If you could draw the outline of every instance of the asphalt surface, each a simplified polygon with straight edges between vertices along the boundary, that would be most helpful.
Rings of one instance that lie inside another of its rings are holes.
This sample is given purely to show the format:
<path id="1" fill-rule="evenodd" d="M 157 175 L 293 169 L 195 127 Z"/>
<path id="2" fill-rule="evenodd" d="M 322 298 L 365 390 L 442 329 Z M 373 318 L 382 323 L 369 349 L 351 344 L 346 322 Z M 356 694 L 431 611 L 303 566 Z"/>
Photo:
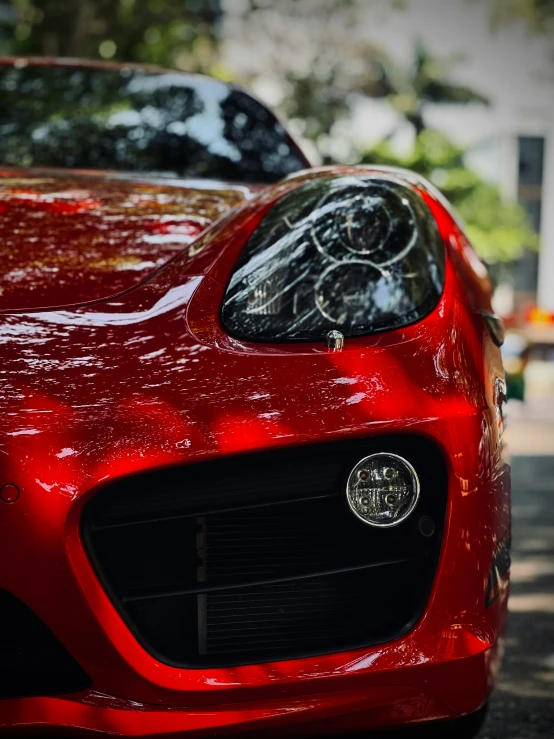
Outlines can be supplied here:
<path id="1" fill-rule="evenodd" d="M 506 650 L 500 680 L 491 700 L 487 719 L 479 735 L 479 739 L 554 739 L 554 456 L 519 456 L 512 459 L 513 509 L 513 563 L 511 573 L 510 613 L 506 638 Z"/>

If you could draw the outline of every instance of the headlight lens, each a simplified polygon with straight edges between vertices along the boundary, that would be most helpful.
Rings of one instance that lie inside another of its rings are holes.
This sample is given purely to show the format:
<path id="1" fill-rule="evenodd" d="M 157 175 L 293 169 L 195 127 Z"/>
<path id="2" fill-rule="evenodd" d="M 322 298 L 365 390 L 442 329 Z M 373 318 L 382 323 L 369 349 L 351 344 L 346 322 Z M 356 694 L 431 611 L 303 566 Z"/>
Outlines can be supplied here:
<path id="1" fill-rule="evenodd" d="M 360 460 L 350 473 L 347 483 L 347 501 L 354 514 L 367 524 L 379 527 L 391 527 L 404 521 L 413 511 L 418 501 L 420 488 L 418 477 L 412 465 L 400 456 L 388 453 L 377 453 Z"/>
<path id="2" fill-rule="evenodd" d="M 404 326 L 421 319 L 436 306 L 442 291 L 444 279 L 444 247 L 433 217 L 426 204 L 416 191 L 392 178 L 347 176 L 314 180 L 283 197 L 264 218 L 245 246 L 226 291 L 222 311 L 222 323 L 230 334 L 247 340 L 270 341 L 318 341 L 328 330 L 337 329 L 347 336 L 361 335 Z"/>

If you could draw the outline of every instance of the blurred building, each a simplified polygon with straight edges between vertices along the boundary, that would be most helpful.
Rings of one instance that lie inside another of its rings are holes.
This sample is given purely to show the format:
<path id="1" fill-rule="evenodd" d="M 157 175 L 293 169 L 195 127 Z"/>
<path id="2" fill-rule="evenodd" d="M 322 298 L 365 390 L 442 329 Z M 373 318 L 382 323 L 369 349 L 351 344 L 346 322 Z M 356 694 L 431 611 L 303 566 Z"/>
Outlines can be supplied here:
<path id="1" fill-rule="evenodd" d="M 516 307 L 531 303 L 546 311 L 554 311 L 554 210 L 545 206 L 554 196 L 554 160 L 550 161 L 554 153 L 554 110 L 552 116 L 537 116 L 533 125 L 520 123 L 512 134 L 504 134 L 501 151 L 501 174 L 500 185 L 506 198 L 519 201 L 527 211 L 531 224 L 540 236 L 540 253 L 528 253 L 512 267 Z"/>
<path id="2" fill-rule="evenodd" d="M 525 370 L 525 399 L 536 399 L 543 403 L 554 396 L 554 106 L 519 108 L 514 104 L 511 115 L 505 115 L 496 135 L 489 135 L 473 147 L 468 156 L 469 163 L 485 177 L 497 182 L 505 198 L 522 204 L 540 238 L 539 253 L 529 252 L 509 266 L 495 295 L 494 308 L 507 320 L 507 324 L 527 347 L 528 364 Z M 552 411 L 552 403 L 546 406 Z"/>
<path id="3" fill-rule="evenodd" d="M 468 156 L 469 163 L 484 176 L 498 183 L 506 200 L 521 202 L 528 214 L 530 222 L 540 237 L 540 253 L 529 252 L 510 267 L 512 290 L 511 296 L 503 292 L 504 313 L 515 312 L 522 321 L 530 309 L 535 306 L 547 313 L 554 313 L 554 208 L 548 207 L 548 203 L 554 203 L 554 108 L 514 111 L 510 119 L 505 121 L 501 132 L 474 145 Z"/>

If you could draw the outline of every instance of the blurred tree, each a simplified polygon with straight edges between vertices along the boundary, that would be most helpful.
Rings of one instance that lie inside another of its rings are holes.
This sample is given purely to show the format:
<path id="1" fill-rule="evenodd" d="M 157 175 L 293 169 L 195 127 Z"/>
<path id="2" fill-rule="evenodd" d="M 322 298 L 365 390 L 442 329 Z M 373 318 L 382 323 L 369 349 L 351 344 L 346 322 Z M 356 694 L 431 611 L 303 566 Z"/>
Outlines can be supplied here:
<path id="1" fill-rule="evenodd" d="M 439 188 L 454 206 L 465 222 L 467 234 L 480 256 L 488 263 L 511 261 L 520 257 L 526 249 L 538 249 L 538 237 L 529 224 L 526 213 L 520 205 L 503 202 L 498 187 L 484 181 L 464 164 L 464 152 L 441 133 L 431 130 L 425 130 L 418 135 L 412 152 L 405 156 L 399 156 L 393 151 L 389 142 L 383 142 L 366 153 L 363 158 L 364 163 L 403 167 L 419 172 Z"/>
<path id="2" fill-rule="evenodd" d="M 0 0 L 0 53 L 7 55 L 26 55 L 69 56 L 108 59 L 157 64 L 189 71 L 210 72 L 217 61 L 217 33 L 221 13 L 219 0 L 12 0 L 8 2 Z"/>
<path id="3" fill-rule="evenodd" d="M 387 98 L 398 113 L 414 126 L 417 136 L 426 128 L 424 116 L 425 109 L 428 104 L 465 104 L 472 103 L 489 104 L 488 98 L 471 88 L 457 83 L 451 79 L 452 70 L 462 60 L 456 55 L 444 58 L 434 56 L 422 42 L 418 41 L 415 46 L 413 62 L 407 67 L 402 67 L 389 60 L 385 62 L 383 69 L 384 75 L 383 85 L 387 91 Z"/>
<path id="4" fill-rule="evenodd" d="M 403 7 L 403 3 L 373 0 L 231 0 L 226 0 L 224 22 L 222 28 L 222 58 L 235 75 L 255 88 L 265 100 L 277 108 L 293 123 L 296 133 L 314 143 L 322 162 L 357 162 L 360 156 L 348 126 L 353 110 L 361 97 L 387 98 L 393 107 L 420 132 L 426 127 L 425 110 L 429 104 L 488 103 L 488 99 L 477 91 L 456 82 L 452 77 L 453 68 L 462 60 L 456 56 L 444 58 L 436 57 L 421 43 L 416 44 L 413 62 L 404 68 L 370 39 L 379 37 L 375 30 L 381 17 Z"/>
<path id="5" fill-rule="evenodd" d="M 313 143 L 323 161 L 357 161 L 358 153 L 345 129 L 356 101 L 363 96 L 383 97 L 389 92 L 383 73 L 385 54 L 372 40 L 380 17 L 402 7 L 403 2 L 386 0 L 226 0 L 224 4 L 225 14 L 222 26 L 222 62 L 240 79 L 252 87 L 265 101 L 278 108 L 291 122 L 294 132 Z"/>
<path id="6" fill-rule="evenodd" d="M 313 160 L 357 162 L 360 155 L 351 124 L 353 111 L 361 97 L 385 97 L 419 132 L 425 128 L 424 110 L 428 104 L 486 102 L 484 96 L 451 80 L 451 71 L 458 60 L 437 58 L 419 43 L 412 64 L 404 69 L 372 42 L 379 19 L 404 6 L 401 0 L 214 0 L 0 0 L 0 54 L 67 56 L 78 56 L 155 64 L 190 71 L 203 72 L 227 79 L 234 78 L 252 87 L 267 102 L 280 110 L 291 123 L 293 130 L 312 146 Z"/>
<path id="7" fill-rule="evenodd" d="M 548 27 L 549 22 L 554 19 L 554 0 L 489 0 L 492 4 L 492 20 L 495 25 L 511 21 L 515 19 L 522 19 L 528 23 L 532 28 L 542 31 L 546 31 Z"/>

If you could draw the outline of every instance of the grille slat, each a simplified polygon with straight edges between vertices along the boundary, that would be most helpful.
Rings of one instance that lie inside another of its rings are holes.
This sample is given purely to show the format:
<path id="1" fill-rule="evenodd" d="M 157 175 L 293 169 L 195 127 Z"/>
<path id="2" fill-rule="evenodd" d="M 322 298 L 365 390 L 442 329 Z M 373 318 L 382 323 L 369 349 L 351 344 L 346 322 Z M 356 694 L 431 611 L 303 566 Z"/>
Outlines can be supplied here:
<path id="1" fill-rule="evenodd" d="M 297 582 L 308 580 L 315 575 L 311 572 L 302 572 L 298 573 L 282 575 L 281 577 L 269 578 L 247 583 L 241 582 L 236 583 L 220 582 L 208 583 L 198 582 L 193 586 L 173 590 L 167 586 L 156 590 L 150 590 L 146 592 L 137 592 L 123 597 L 124 602 L 130 603 L 134 601 L 144 601 L 169 598 L 179 596 L 203 594 L 214 591 L 235 590 L 242 587 L 246 584 L 251 587 L 287 582 L 293 580 Z M 395 559 L 384 562 L 380 561 L 353 565 L 339 569 L 323 570 L 316 575 L 319 577 L 327 575 L 376 569 L 380 569 L 410 561 L 411 560 Z"/>
<path id="2" fill-rule="evenodd" d="M 428 441 L 418 437 L 392 437 L 280 449 L 154 471 L 111 482 L 93 496 L 85 510 L 82 523 L 83 537 L 90 557 L 113 602 L 144 646 L 162 661 L 181 666 L 200 667 L 284 659 L 361 647 L 395 638 L 411 627 L 422 612 L 431 586 L 440 549 L 446 502 L 446 469 L 439 451 Z M 344 499 L 344 484 L 350 470 L 364 456 L 377 451 L 389 451 L 406 457 L 414 465 L 421 482 L 421 498 L 411 517 L 394 529 L 380 530 L 365 525 L 350 513 Z M 429 514 L 435 523 L 435 536 L 426 539 L 418 530 L 420 516 Z"/>

